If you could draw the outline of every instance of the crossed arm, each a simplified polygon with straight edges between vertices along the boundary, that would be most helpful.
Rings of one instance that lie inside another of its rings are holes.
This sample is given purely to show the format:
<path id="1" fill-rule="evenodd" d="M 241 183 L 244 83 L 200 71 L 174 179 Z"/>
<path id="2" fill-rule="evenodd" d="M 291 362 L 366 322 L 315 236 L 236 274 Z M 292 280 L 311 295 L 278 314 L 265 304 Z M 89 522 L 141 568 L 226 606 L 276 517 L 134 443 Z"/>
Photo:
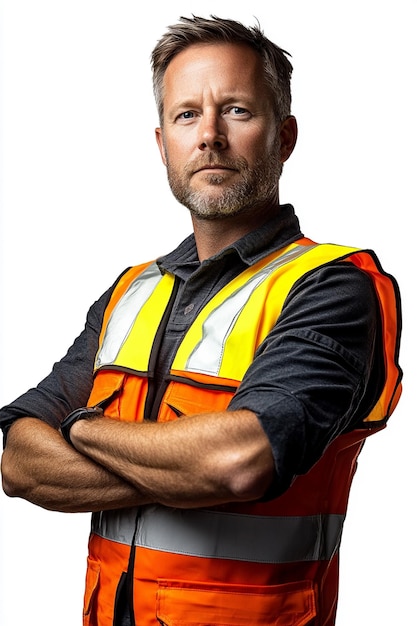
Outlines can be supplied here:
<path id="1" fill-rule="evenodd" d="M 71 437 L 74 447 L 67 444 L 60 433 L 37 418 L 22 418 L 16 421 L 10 429 L 2 461 L 3 488 L 8 496 L 19 496 L 47 509 L 71 512 L 111 509 L 156 502 L 172 506 L 189 508 L 235 501 L 251 500 L 262 496 L 272 480 L 274 464 L 269 442 L 255 414 L 249 411 L 244 410 L 198 415 L 166 423 L 127 423 L 101 417 L 76 422 L 71 429 Z"/>
<path id="2" fill-rule="evenodd" d="M 58 415 L 48 424 L 36 418 L 20 417 L 11 424 L 2 461 L 3 487 L 8 495 L 21 497 L 48 509 L 63 511 L 91 511 L 126 507 L 155 502 L 186 508 L 255 499 L 265 494 L 275 477 L 274 488 L 285 490 L 295 475 L 307 471 L 319 457 L 325 447 L 339 432 L 354 425 L 361 415 L 365 415 L 376 398 L 384 368 L 374 366 L 374 347 L 377 323 L 377 305 L 372 285 L 357 269 L 339 264 L 336 273 L 333 267 L 323 270 L 319 282 L 313 275 L 294 293 L 269 340 L 268 348 L 252 365 L 228 411 L 185 417 L 166 423 L 128 423 L 100 417 L 76 422 L 71 429 L 72 448 L 58 430 Z M 88 388 L 80 392 L 80 387 L 89 377 L 77 370 L 80 358 L 71 357 L 72 351 L 56 368 L 53 381 L 61 374 L 63 388 L 70 391 L 77 389 L 77 398 L 69 398 L 66 410 L 79 406 L 80 398 L 88 398 Z M 84 348 L 83 354 L 95 351 L 95 333 L 90 343 L 84 337 L 82 345 L 91 343 L 94 348 Z M 34 398 L 32 393 L 18 406 L 31 406 Z M 48 378 L 42 387 L 42 400 L 49 389 Z M 55 415 L 58 404 L 51 402 L 49 415 Z M 65 408 L 61 407 L 60 420 L 65 416 Z M 249 405 L 260 417 L 247 409 Z M 75 369 L 78 376 L 68 375 Z"/>

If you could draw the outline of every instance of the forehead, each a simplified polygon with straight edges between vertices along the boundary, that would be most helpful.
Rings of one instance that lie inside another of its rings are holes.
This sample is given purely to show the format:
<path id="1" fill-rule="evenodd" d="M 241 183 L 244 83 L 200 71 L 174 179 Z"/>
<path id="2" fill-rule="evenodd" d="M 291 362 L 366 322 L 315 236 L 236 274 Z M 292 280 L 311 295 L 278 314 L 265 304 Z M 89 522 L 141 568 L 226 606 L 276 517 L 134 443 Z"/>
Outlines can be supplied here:
<path id="1" fill-rule="evenodd" d="M 202 44 L 193 44 L 180 52 L 172 59 L 167 68 L 164 79 L 165 95 L 173 90 L 177 92 L 186 88 L 189 89 L 197 85 L 212 84 L 223 84 L 227 83 L 238 88 L 244 85 L 258 88 L 263 81 L 262 60 L 259 54 L 252 48 L 246 44 L 224 43 L 206 43 Z"/>

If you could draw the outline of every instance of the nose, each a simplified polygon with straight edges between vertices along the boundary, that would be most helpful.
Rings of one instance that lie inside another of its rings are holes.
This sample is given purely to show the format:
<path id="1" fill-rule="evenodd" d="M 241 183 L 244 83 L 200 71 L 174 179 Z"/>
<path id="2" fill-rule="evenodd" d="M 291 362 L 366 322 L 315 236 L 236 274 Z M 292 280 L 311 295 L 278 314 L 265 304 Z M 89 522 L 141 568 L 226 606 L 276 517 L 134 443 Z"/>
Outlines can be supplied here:
<path id="1" fill-rule="evenodd" d="M 224 150 L 228 144 L 225 126 L 220 117 L 214 112 L 205 114 L 201 117 L 199 133 L 199 149 L 203 151 L 210 150 Z"/>

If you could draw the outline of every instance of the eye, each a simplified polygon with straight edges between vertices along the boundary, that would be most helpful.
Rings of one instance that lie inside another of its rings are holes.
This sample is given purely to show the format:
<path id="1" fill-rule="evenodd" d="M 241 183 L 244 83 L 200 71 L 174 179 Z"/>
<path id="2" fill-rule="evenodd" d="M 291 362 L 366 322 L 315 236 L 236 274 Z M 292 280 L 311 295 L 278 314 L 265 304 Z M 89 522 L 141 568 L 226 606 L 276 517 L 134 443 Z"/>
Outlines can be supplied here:
<path id="1" fill-rule="evenodd" d="M 237 106 L 232 106 L 230 107 L 224 111 L 224 114 L 229 115 L 235 117 L 239 117 L 244 119 L 248 119 L 252 117 L 252 116 L 249 110 L 243 107 Z"/>
<path id="2" fill-rule="evenodd" d="M 184 120 L 192 119 L 195 115 L 193 111 L 184 111 L 183 113 L 179 114 L 177 119 Z"/>
<path id="3" fill-rule="evenodd" d="M 245 109 L 241 107 L 236 107 L 232 107 L 232 109 L 231 110 L 233 114 L 238 115 L 242 115 L 247 113 L 249 112 Z"/>

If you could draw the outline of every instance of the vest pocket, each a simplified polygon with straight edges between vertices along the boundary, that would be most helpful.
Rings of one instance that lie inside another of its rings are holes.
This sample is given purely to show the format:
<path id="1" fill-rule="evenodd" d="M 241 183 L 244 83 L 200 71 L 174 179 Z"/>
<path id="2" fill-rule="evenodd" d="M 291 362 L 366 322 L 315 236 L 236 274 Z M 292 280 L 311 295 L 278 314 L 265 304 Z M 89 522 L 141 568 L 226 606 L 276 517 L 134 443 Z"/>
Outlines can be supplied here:
<path id="1" fill-rule="evenodd" d="M 269 586 L 232 585 L 166 580 L 159 580 L 157 596 L 157 617 L 160 623 L 166 626 L 253 626 L 305 626 L 316 616 L 315 600 L 312 583 L 308 581 Z"/>
<path id="2" fill-rule="evenodd" d="M 126 376 L 124 372 L 109 370 L 100 370 L 96 373 L 92 390 L 88 402 L 88 406 L 95 406 L 104 403 L 117 396 L 117 393 L 122 390 Z"/>
<path id="3" fill-rule="evenodd" d="M 217 389 L 211 388 L 207 386 L 203 389 L 186 382 L 176 380 L 171 382 L 167 390 L 161 407 L 159 421 L 166 421 L 175 417 L 191 415 L 203 412 L 207 412 L 208 405 L 211 411 L 221 411 L 226 409 L 233 395 L 236 390 L 236 386 L 233 387 L 219 384 Z M 170 417 L 163 417 L 167 411 Z"/>
<path id="4" fill-rule="evenodd" d="M 84 597 L 83 618 L 83 626 L 94 626 L 91 620 L 92 610 L 97 593 L 100 570 L 100 565 L 98 562 L 94 561 L 88 557 L 87 560 L 87 567 L 85 591 Z"/>

